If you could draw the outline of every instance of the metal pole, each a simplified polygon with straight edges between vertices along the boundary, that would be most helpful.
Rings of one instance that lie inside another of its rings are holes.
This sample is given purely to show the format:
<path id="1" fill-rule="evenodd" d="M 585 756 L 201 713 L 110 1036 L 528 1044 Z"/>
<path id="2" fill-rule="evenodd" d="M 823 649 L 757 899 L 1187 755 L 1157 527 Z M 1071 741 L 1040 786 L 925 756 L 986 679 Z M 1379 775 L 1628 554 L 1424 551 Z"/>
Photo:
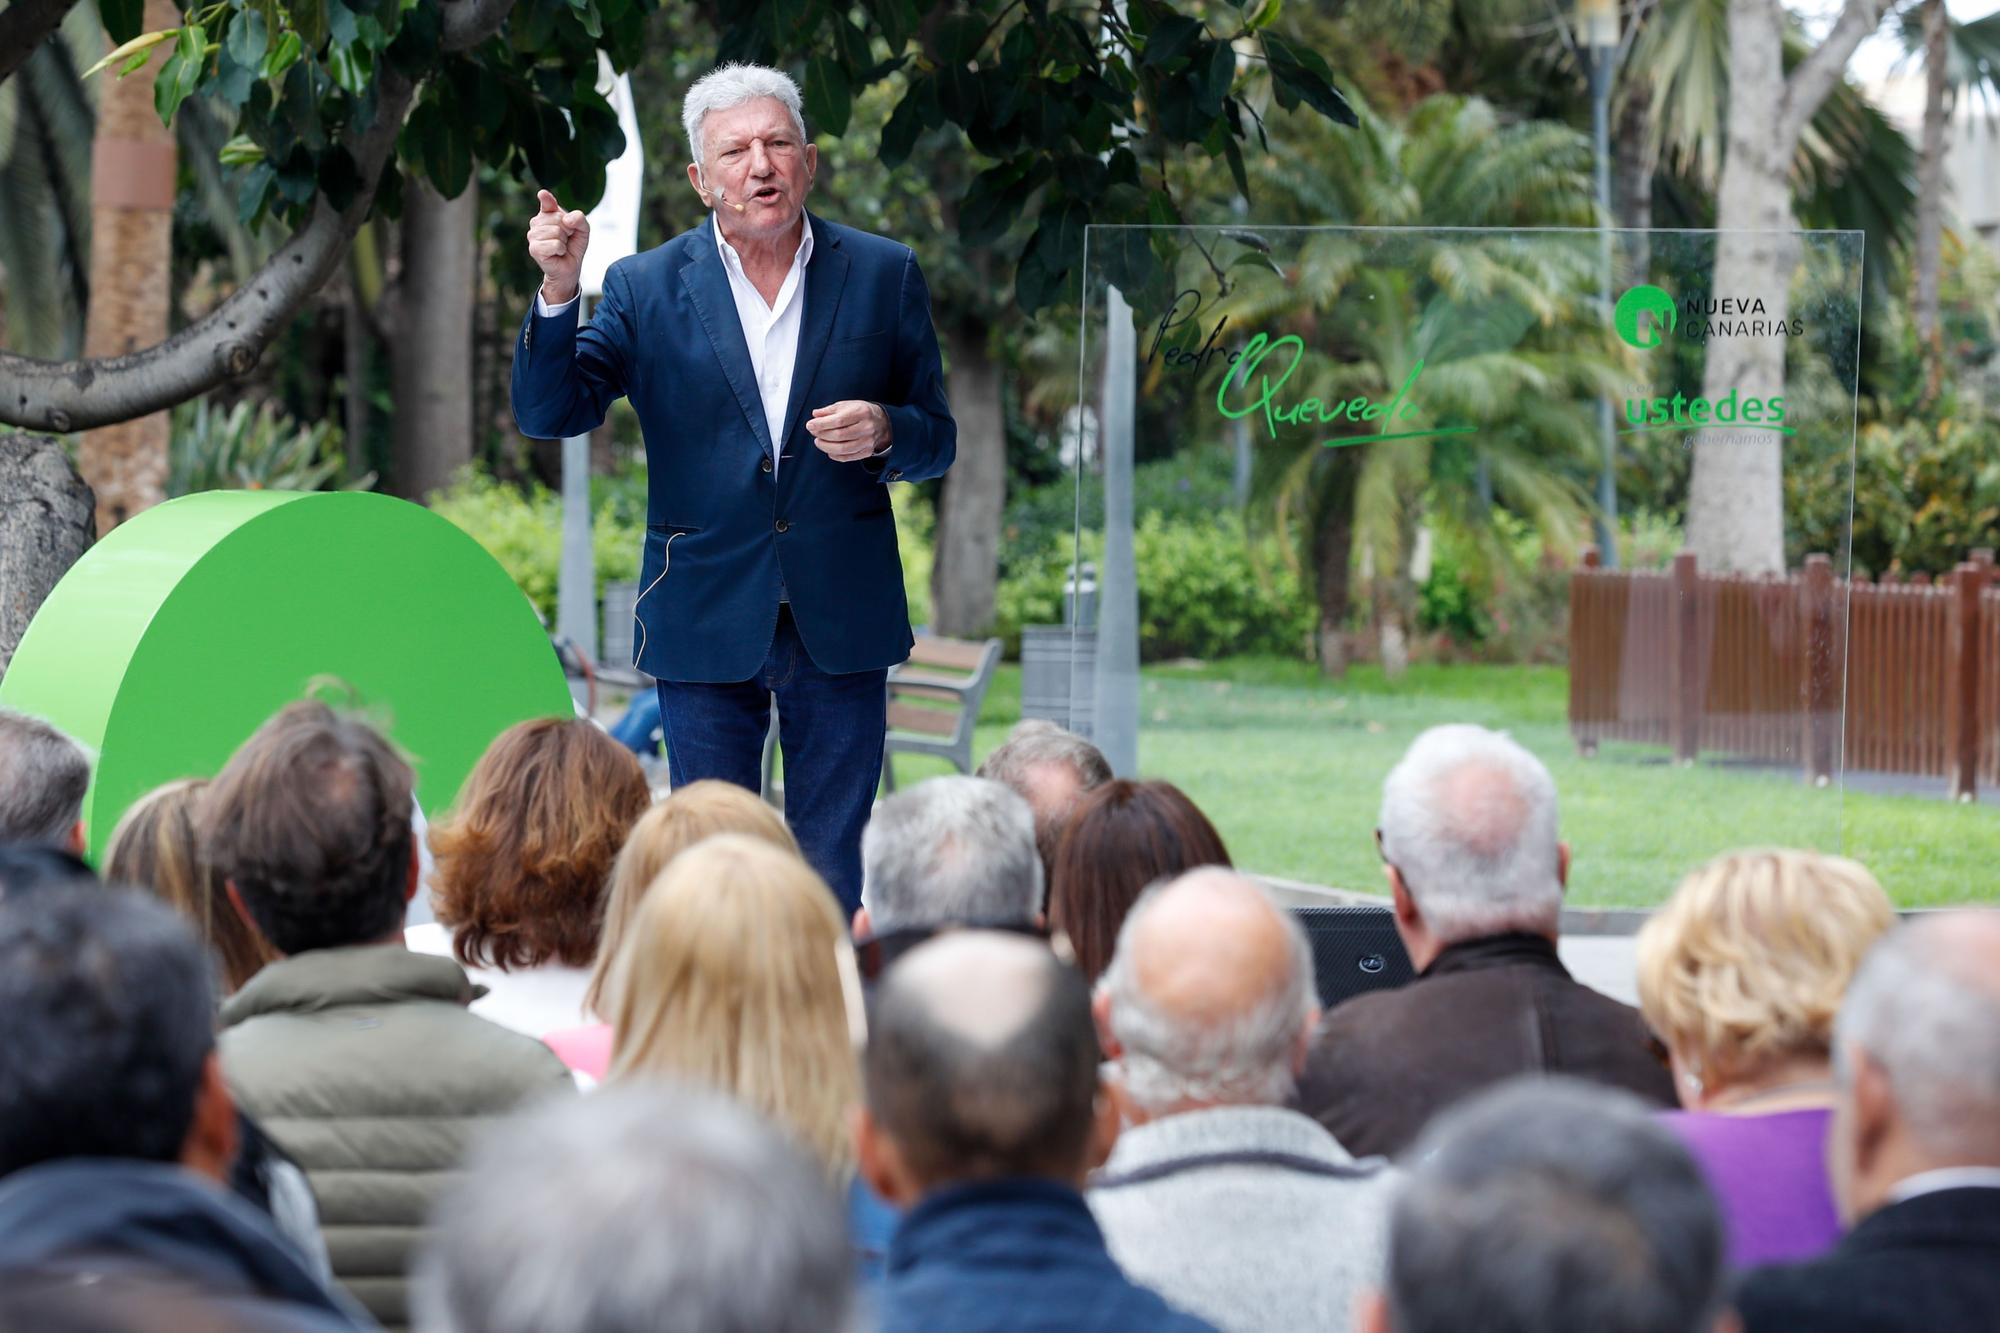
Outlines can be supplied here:
<path id="1" fill-rule="evenodd" d="M 1100 447 L 1104 471 L 1104 552 L 1098 582 L 1098 627 L 1094 676 L 1094 740 L 1118 776 L 1136 776 L 1140 689 L 1136 571 L 1133 546 L 1133 467 L 1136 388 L 1136 340 L 1131 309 L 1116 287 L 1106 289 L 1106 329 Z"/>
<path id="2" fill-rule="evenodd" d="M 586 434 L 567 437 L 562 441 L 562 524 L 557 596 L 557 632 L 582 647 L 594 663 L 599 659 L 590 495 L 590 437 Z M 588 296 L 579 296 L 578 320 L 580 326 L 587 316 Z M 581 704 L 586 685 L 580 680 L 571 682 L 573 693 Z"/>
<path id="3" fill-rule="evenodd" d="M 1596 193 L 1601 210 L 1599 279 L 1601 308 L 1609 316 L 1612 273 L 1612 239 L 1607 226 L 1612 208 L 1609 171 L 1608 108 L 1614 47 L 1593 44 L 1589 49 Z M 1599 397 L 1597 417 L 1602 450 L 1598 489 L 1597 542 L 1605 568 L 1616 569 L 1619 565 L 1617 541 L 1616 442 L 1612 405 L 1608 397 Z"/>

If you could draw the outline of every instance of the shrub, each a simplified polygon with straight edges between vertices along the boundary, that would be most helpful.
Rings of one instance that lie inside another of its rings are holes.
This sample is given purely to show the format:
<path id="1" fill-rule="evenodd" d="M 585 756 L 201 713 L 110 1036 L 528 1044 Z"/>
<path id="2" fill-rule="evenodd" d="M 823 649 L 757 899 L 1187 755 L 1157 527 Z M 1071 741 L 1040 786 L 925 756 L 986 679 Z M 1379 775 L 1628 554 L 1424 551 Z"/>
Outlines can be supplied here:
<path id="1" fill-rule="evenodd" d="M 1139 518 L 1134 535 L 1134 557 L 1140 595 L 1140 652 L 1143 660 L 1264 653 L 1304 658 L 1316 614 L 1310 598 L 1270 544 L 1255 560 L 1238 515 L 1227 511 L 1194 519 L 1147 514 Z M 995 631 L 1006 641 L 1010 655 L 1018 656 L 1022 625 L 1061 623 L 1065 579 L 1074 555 L 1073 538 L 1065 533 L 1015 557 L 1011 572 L 1000 582 Z M 1091 531 L 1084 533 L 1084 558 L 1091 563 L 1101 563 L 1102 534 Z"/>
<path id="2" fill-rule="evenodd" d="M 548 621 L 554 622 L 562 527 L 560 495 L 537 484 L 526 491 L 498 481 L 476 468 L 463 469 L 450 487 L 430 496 L 430 508 L 469 534 L 498 561 Z M 621 519 L 609 500 L 594 512 L 592 539 L 599 597 L 606 582 L 637 577 L 644 532 L 643 523 Z"/>

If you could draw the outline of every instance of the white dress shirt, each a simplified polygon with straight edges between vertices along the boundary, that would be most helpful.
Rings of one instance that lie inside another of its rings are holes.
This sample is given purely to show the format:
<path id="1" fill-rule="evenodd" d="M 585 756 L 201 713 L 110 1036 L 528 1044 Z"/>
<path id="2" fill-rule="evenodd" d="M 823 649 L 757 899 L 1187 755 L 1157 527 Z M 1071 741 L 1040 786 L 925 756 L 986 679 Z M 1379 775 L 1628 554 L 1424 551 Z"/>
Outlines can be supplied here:
<path id="1" fill-rule="evenodd" d="M 1888 1192 L 1884 1203 L 1893 1204 L 1924 1195 L 1958 1188 L 2000 1188 L 2000 1167 L 1986 1166 L 1963 1166 L 1937 1169 L 1916 1174 L 1902 1180 Z"/>
<path id="2" fill-rule="evenodd" d="M 802 322 L 804 269 L 813 251 L 813 234 L 809 218 L 801 212 L 802 239 L 774 302 L 768 304 L 744 271 L 738 251 L 726 241 L 718 224 L 714 229 L 720 259 L 727 274 L 773 445 L 773 480 L 776 476 L 783 441 L 779 438 L 790 397 Z M 537 310 L 543 317 L 561 312 L 571 303 L 550 307 L 538 289 L 536 297 Z"/>

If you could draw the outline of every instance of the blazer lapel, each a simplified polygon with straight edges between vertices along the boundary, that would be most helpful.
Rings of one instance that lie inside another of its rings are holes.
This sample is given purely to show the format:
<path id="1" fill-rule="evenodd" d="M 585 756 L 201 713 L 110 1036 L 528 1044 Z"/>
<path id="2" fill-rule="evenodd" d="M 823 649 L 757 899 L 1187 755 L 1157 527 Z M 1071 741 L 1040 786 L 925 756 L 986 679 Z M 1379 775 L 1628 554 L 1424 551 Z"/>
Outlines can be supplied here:
<path id="1" fill-rule="evenodd" d="M 805 300 L 788 405 L 783 420 L 781 443 L 788 442 L 797 430 L 806 405 L 807 394 L 825 350 L 850 263 L 831 227 L 813 216 L 814 250 L 805 270 Z M 790 460 L 794 453 L 783 455 Z"/>
<path id="2" fill-rule="evenodd" d="M 692 245 L 693 256 L 680 268 L 680 275 L 728 382 L 738 400 L 751 429 L 767 454 L 774 452 L 763 408 L 754 380 L 745 337 L 714 235 L 713 214 L 699 228 L 702 234 Z"/>

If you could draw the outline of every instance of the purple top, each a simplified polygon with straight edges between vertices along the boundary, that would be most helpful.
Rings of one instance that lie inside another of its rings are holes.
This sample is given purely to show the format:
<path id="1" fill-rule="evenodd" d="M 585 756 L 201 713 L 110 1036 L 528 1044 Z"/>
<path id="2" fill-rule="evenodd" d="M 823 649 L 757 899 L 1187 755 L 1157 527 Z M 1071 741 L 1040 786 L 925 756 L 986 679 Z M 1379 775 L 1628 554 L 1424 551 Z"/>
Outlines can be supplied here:
<path id="1" fill-rule="evenodd" d="M 1830 1249 L 1842 1232 L 1827 1176 L 1824 1148 L 1831 1110 L 1816 1108 L 1755 1115 L 1679 1111 L 1662 1113 L 1662 1118 L 1690 1150 L 1718 1198 L 1727 1233 L 1729 1266 L 1736 1270 L 1813 1258 Z"/>

